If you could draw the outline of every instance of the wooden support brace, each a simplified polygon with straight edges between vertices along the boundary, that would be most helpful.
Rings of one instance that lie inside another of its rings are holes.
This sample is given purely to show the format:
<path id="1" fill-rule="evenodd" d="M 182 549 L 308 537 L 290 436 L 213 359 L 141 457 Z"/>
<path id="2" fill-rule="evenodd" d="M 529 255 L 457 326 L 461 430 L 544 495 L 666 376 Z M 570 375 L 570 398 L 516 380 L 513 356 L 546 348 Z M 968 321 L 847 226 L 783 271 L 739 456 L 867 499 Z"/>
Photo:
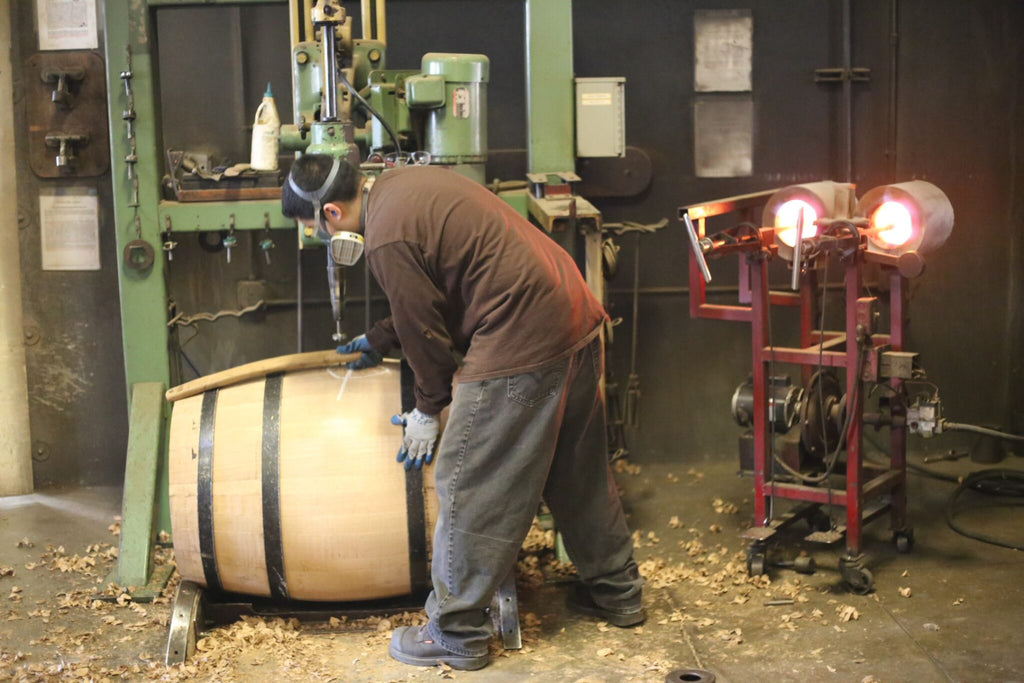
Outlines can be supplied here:
<path id="1" fill-rule="evenodd" d="M 165 429 L 164 406 L 164 385 L 159 382 L 142 382 L 133 385 L 129 421 L 129 433 L 122 508 L 122 517 L 116 583 L 121 586 L 145 586 L 150 576 L 158 472 Z"/>

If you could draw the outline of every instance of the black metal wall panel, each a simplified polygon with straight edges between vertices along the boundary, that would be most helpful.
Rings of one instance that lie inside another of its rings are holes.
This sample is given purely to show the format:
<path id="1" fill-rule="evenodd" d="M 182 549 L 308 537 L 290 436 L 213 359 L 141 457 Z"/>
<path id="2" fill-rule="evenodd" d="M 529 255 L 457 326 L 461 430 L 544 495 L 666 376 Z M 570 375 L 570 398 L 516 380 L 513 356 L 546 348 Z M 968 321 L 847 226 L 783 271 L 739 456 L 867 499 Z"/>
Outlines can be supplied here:
<path id="1" fill-rule="evenodd" d="M 117 482 L 123 477 L 127 431 L 127 402 L 122 357 L 117 275 L 119 259 L 115 244 L 109 171 L 98 177 L 75 179 L 44 179 L 34 175 L 29 163 L 27 107 L 25 78 L 39 80 L 39 72 L 22 71 L 26 60 L 39 51 L 34 24 L 34 2 L 16 2 L 4 7 L 12 13 L 12 61 L 14 65 L 15 126 L 19 132 L 16 151 L 21 273 L 34 479 L 36 487 L 79 482 L 94 484 Z M 99 205 L 100 270 L 76 271 L 42 271 L 39 194 L 71 186 L 95 189 Z"/>
<path id="2" fill-rule="evenodd" d="M 821 178 L 844 179 L 846 134 L 841 86 L 814 82 L 814 69 L 842 66 L 842 0 L 701 0 L 576 0 L 573 5 L 575 70 L 578 76 L 626 76 L 627 141 L 650 155 L 654 172 L 652 185 L 637 198 L 596 200 L 607 220 L 670 221 L 669 228 L 642 240 L 640 268 L 643 293 L 639 310 L 638 368 L 643 390 L 641 429 L 629 436 L 635 460 L 689 461 L 735 456 L 736 429 L 727 410 L 732 390 L 750 372 L 749 326 L 688 318 L 686 238 L 674 216 L 679 205 Z M 1012 0 L 966 3 L 955 0 L 851 0 L 852 66 L 870 69 L 870 80 L 852 85 L 852 179 L 863 192 L 879 183 L 924 177 L 947 191 L 958 222 L 947 245 L 929 258 L 927 272 L 911 287 L 909 343 L 942 390 L 950 419 L 1009 424 L 1024 399 L 1024 205 L 1022 103 L 1024 4 Z M 104 222 L 104 269 L 94 275 L 42 273 L 31 227 L 22 239 L 26 317 L 51 345 L 29 350 L 33 438 L 64 447 L 58 459 L 36 467 L 46 481 L 119 477 L 126 431 L 112 234 Z M 203 6 L 159 10 L 158 25 L 165 145 L 205 145 L 242 160 L 247 154 L 248 128 L 266 80 L 273 80 L 283 120 L 288 121 L 287 22 L 283 4 L 247 8 Z M 293 240 L 275 233 L 278 244 L 268 265 L 245 234 L 229 265 L 223 252 L 204 252 L 193 237 L 183 237 L 170 270 L 169 288 L 184 313 L 238 308 L 237 282 L 262 279 L 274 304 L 266 313 L 181 329 L 185 379 L 227 366 L 296 350 L 296 250 Z M 392 0 L 388 4 L 388 67 L 416 68 L 427 51 L 482 52 L 491 59 L 488 125 L 491 149 L 522 149 L 526 141 L 523 10 L 522 0 Z M 745 178 L 697 178 L 693 169 L 693 14 L 696 9 L 748 9 L 753 18 L 754 173 Z M 633 244 L 622 239 L 621 273 L 610 285 L 609 312 L 624 319 L 613 340 L 611 365 L 622 388 L 629 369 Z M 305 348 L 325 348 L 331 334 L 321 252 L 304 252 Z M 362 272 L 357 268 L 350 283 L 349 333 L 362 331 Z M 55 395 L 54 374 L 89 378 L 81 392 Z M 38 183 L 25 168 L 20 191 L 31 220 Z M 778 339 L 793 335 L 794 319 L 782 311 L 774 328 Z M 735 273 L 718 264 L 715 284 L 735 284 Z M 359 2 L 345 2 L 359 35 Z M 29 2 L 16 17 L 31 35 Z M 839 314 L 840 298 L 829 296 L 830 318 Z M 98 182 L 103 204 L 109 201 L 108 182 Z M 25 41 L 17 48 L 22 59 L 33 50 Z M 895 56 L 897 80 L 889 78 Z"/>
<path id="3" fill-rule="evenodd" d="M 946 190 L 956 212 L 956 227 L 946 246 L 929 258 L 928 269 L 913 297 L 911 343 L 923 350 L 931 376 L 943 390 L 947 418 L 955 420 L 1007 426 L 1014 410 L 1011 394 L 1020 397 L 1020 358 L 1024 350 L 1024 338 L 1014 326 L 1024 306 L 1020 252 L 1022 233 L 1019 159 L 1024 123 L 1021 113 L 1024 5 L 1014 2 L 951 3 L 938 12 L 931 2 L 900 2 L 897 166 L 900 177 L 926 178 Z"/>

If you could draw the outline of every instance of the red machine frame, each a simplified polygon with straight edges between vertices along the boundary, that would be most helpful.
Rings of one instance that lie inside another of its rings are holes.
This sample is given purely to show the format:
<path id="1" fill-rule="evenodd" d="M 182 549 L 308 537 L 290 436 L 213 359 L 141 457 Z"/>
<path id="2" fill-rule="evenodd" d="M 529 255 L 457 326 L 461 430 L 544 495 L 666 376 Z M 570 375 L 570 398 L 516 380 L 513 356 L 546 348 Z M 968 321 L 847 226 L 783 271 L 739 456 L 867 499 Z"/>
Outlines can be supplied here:
<path id="1" fill-rule="evenodd" d="M 723 305 L 707 303 L 705 283 L 694 250 L 689 253 L 690 317 L 751 323 L 752 333 L 753 404 L 754 526 L 745 536 L 763 553 L 763 544 L 780 525 L 780 520 L 769 519 L 770 498 L 779 498 L 814 504 L 814 509 L 826 504 L 845 507 L 846 519 L 846 562 L 853 570 L 852 579 L 844 569 L 844 580 L 870 591 L 871 576 L 860 567 L 862 528 L 868 522 L 889 509 L 894 537 L 900 550 L 908 550 L 912 535 L 906 520 L 906 424 L 891 426 L 890 466 L 887 470 L 864 462 L 862 441 L 865 368 L 876 371 L 882 351 L 902 351 L 904 340 L 903 294 L 906 283 L 895 257 L 867 252 L 863 244 L 843 258 L 845 305 L 845 331 L 822 331 L 812 328 L 818 277 L 813 269 L 801 275 L 799 293 L 768 290 L 768 263 L 777 253 L 773 229 L 761 228 L 747 239 L 716 244 L 707 254 L 718 256 L 734 253 L 739 256 L 739 303 L 747 305 Z M 819 362 L 824 366 L 845 369 L 847 412 L 845 488 L 831 488 L 827 479 L 822 486 L 773 481 L 769 467 L 771 429 L 768 422 L 769 363 L 799 364 L 805 385 Z M 775 190 L 683 207 L 679 209 L 680 219 L 689 214 L 699 240 L 705 237 L 705 220 L 711 217 L 736 212 L 747 212 L 764 205 Z M 890 286 L 889 333 L 874 333 L 875 298 L 862 296 L 862 267 L 866 261 L 879 262 Z M 800 307 L 800 348 L 769 346 L 771 306 Z M 903 379 L 889 379 L 893 392 L 900 392 Z M 894 418 L 905 410 L 895 401 L 892 408 Z"/>

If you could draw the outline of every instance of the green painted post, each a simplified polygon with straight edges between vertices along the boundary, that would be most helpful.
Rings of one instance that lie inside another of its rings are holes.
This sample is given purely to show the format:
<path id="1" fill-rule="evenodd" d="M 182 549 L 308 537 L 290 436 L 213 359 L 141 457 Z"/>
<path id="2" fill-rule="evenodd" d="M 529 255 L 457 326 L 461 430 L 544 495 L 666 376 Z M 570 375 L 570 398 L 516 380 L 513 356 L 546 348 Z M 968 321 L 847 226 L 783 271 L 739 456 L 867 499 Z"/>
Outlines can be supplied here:
<path id="1" fill-rule="evenodd" d="M 155 41 L 149 6 L 137 0 L 108 0 L 105 5 L 105 36 L 115 236 L 117 245 L 120 306 L 127 395 L 132 403 L 122 520 L 124 534 L 118 562 L 119 584 L 142 585 L 147 584 L 153 530 L 152 523 L 155 513 L 159 530 L 171 531 L 166 482 L 167 433 L 163 426 L 169 413 L 161 391 L 170 384 L 162 235 L 157 213 L 161 163 L 158 142 L 154 78 L 150 51 Z M 130 267 L 124 258 L 126 247 L 152 248 L 152 264 L 142 269 Z M 155 496 L 136 496 L 133 481 L 143 475 L 152 479 Z M 125 160 L 130 154 L 138 160 L 132 165 Z M 130 125 L 118 112 L 134 118 Z M 145 386 L 143 398 L 136 395 Z"/>
<path id="2" fill-rule="evenodd" d="M 528 132 L 528 168 L 530 173 L 547 173 L 571 171 L 575 168 L 574 139 L 574 85 L 572 35 L 572 0 L 525 0 L 526 65 Z"/>
<path id="3" fill-rule="evenodd" d="M 575 170 L 574 78 L 572 38 L 572 0 L 525 0 L 526 69 L 528 149 L 528 173 L 554 173 Z M 569 231 L 553 234 L 552 238 L 571 254 L 575 253 L 575 235 Z M 556 556 L 561 562 L 571 561 L 562 544 L 560 535 L 556 535 Z"/>
<path id="4" fill-rule="evenodd" d="M 155 88 L 149 51 L 155 40 L 149 9 L 146 3 L 135 0 L 109 0 L 104 10 L 110 120 L 111 160 L 114 212 L 114 225 L 119 258 L 132 240 L 143 240 L 155 250 L 151 267 L 137 271 L 120 261 L 119 277 L 126 383 L 127 391 L 136 383 L 152 381 L 169 385 L 169 359 L 167 341 L 164 272 L 161 230 L 157 215 L 161 166 L 155 105 Z M 128 124 L 116 113 L 134 111 L 134 148 L 128 137 Z M 128 71 L 128 50 L 131 54 L 131 78 L 121 78 L 122 72 Z M 133 151 L 138 163 L 129 164 L 124 160 Z M 125 81 L 131 85 L 131 98 L 125 93 Z"/>
<path id="5" fill-rule="evenodd" d="M 136 383 L 132 388 L 128 453 L 125 475 L 117 577 L 117 584 L 123 586 L 145 586 L 149 580 L 153 526 L 160 465 L 165 442 L 164 395 L 165 385 L 159 382 Z"/>

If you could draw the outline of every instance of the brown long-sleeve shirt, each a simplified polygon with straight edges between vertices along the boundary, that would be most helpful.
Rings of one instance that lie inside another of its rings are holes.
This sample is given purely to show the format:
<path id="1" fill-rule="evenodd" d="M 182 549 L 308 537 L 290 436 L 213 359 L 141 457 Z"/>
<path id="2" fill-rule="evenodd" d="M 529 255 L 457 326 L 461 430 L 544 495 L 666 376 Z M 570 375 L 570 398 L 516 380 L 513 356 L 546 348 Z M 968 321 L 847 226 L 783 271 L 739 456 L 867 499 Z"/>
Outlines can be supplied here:
<path id="1" fill-rule="evenodd" d="M 369 268 L 389 299 L 392 317 L 377 324 L 366 335 L 373 348 L 384 353 L 399 345 L 416 376 L 416 406 L 426 414 L 436 414 L 451 401 L 451 381 L 462 356 L 461 380 L 471 381 L 520 373 L 539 368 L 571 353 L 593 338 L 606 313 L 588 288 L 571 257 L 563 249 L 489 190 L 452 171 L 434 167 L 409 167 L 387 171 L 377 179 L 367 198 L 364 239 Z"/>

